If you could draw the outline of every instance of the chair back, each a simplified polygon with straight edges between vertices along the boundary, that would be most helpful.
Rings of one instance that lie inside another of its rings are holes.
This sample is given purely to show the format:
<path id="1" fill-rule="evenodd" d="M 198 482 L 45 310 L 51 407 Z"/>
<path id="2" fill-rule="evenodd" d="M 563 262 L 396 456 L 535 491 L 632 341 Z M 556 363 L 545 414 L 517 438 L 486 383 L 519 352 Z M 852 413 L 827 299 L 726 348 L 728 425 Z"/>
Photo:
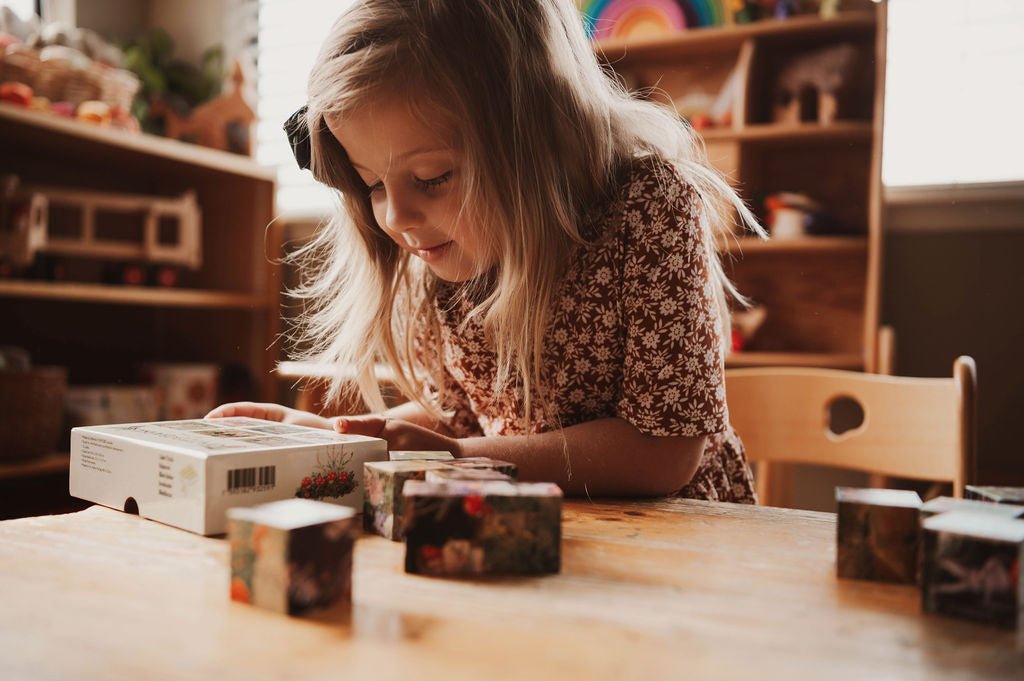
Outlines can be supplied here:
<path id="1" fill-rule="evenodd" d="M 768 502 L 771 463 L 801 463 L 835 467 L 888 476 L 952 482 L 954 495 L 959 497 L 973 476 L 974 465 L 976 368 L 972 357 L 962 356 L 954 362 L 952 378 L 911 378 L 829 369 L 779 367 L 732 369 L 726 370 L 726 388 L 731 422 L 744 443 L 750 462 L 758 463 L 757 488 L 762 503 Z M 844 432 L 835 432 L 833 415 L 839 406 L 849 406 L 849 400 L 859 406 L 864 418 L 859 425 Z"/>

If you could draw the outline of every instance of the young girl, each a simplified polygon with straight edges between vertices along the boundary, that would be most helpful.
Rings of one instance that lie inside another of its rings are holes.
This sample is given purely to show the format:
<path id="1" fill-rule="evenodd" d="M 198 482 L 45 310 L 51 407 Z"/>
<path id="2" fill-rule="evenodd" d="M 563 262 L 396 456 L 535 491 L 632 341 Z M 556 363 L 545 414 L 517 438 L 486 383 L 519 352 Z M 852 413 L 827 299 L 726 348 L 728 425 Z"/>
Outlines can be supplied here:
<path id="1" fill-rule="evenodd" d="M 450 450 L 455 456 L 488 456 L 518 463 L 521 479 L 555 481 L 570 495 L 667 495 L 753 503 L 751 478 L 741 444 L 728 423 L 723 377 L 724 343 L 729 327 L 726 292 L 736 295 L 717 261 L 714 235 L 731 207 L 757 232 L 751 213 L 706 162 L 694 134 L 669 110 L 633 99 L 602 71 L 585 36 L 581 19 L 572 0 L 362 0 L 335 24 L 310 76 L 308 106 L 298 122 L 309 147 L 297 156 L 319 181 L 337 190 L 342 207 L 302 255 L 317 262 L 300 294 L 309 306 L 301 328 L 307 359 L 340 367 L 329 398 L 352 386 L 341 379 L 341 367 L 356 367 L 360 394 L 377 414 L 328 418 L 276 405 L 239 403 L 221 406 L 209 416 L 247 415 L 382 437 L 392 449 Z M 383 359 L 393 368 L 397 385 L 409 401 L 386 412 L 372 367 Z"/>

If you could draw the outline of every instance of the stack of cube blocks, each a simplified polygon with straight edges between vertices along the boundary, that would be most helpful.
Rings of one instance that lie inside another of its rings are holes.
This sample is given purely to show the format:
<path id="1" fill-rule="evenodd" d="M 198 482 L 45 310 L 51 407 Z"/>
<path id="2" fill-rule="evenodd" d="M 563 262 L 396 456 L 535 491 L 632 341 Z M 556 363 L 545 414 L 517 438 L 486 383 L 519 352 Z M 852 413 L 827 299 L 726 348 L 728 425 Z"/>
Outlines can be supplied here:
<path id="1" fill-rule="evenodd" d="M 404 536 L 404 506 L 403 491 L 406 482 L 414 480 L 424 481 L 429 474 L 434 482 L 442 481 L 442 475 L 463 478 L 510 480 L 517 476 L 516 466 L 511 463 L 480 457 L 455 460 L 449 452 L 436 452 L 392 451 L 390 455 L 391 461 L 373 462 L 373 466 L 364 466 L 365 499 L 364 504 L 364 529 L 369 532 L 375 532 L 394 541 L 401 541 Z"/>
<path id="2" fill-rule="evenodd" d="M 1014 629 L 1024 629 L 1024 577 L 1020 568 L 1024 557 L 1024 504 L 1024 490 L 1017 488 L 966 487 L 965 499 L 941 497 L 923 503 L 915 492 L 896 490 L 837 488 L 838 515 L 837 532 L 837 573 L 839 577 L 921 585 L 922 611 L 964 618 Z"/>
<path id="3" fill-rule="evenodd" d="M 407 536 L 406 572 L 436 576 L 469 577 L 555 573 L 560 569 L 562 491 L 553 483 L 516 483 L 516 465 L 482 457 L 455 460 L 449 452 L 394 451 L 389 460 L 365 463 L 365 496 L 363 528 L 397 541 Z M 228 529 L 231 552 L 231 599 L 297 616 L 313 610 L 350 605 L 353 550 L 358 527 L 354 509 L 305 499 L 295 499 L 229 510 Z"/>
<path id="4" fill-rule="evenodd" d="M 558 572 L 560 565 L 560 549 L 562 492 L 558 486 L 550 483 L 519 483 L 515 481 L 516 466 L 512 463 L 481 457 L 455 459 L 434 457 L 427 453 L 393 452 L 391 462 L 372 462 L 365 466 L 366 498 L 363 527 L 395 541 L 406 540 L 406 572 L 439 576 L 466 576 L 542 574 Z"/>

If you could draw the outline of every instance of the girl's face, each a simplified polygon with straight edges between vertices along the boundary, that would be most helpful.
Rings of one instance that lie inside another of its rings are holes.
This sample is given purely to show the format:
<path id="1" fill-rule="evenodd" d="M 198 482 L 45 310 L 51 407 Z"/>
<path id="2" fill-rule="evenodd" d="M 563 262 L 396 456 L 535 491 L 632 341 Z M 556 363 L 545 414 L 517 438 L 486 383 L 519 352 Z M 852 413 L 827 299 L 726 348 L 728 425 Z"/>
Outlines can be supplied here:
<path id="1" fill-rule="evenodd" d="M 331 132 L 342 146 L 366 187 L 377 223 L 397 245 L 425 262 L 440 279 L 452 282 L 465 281 L 489 269 L 492 264 L 481 241 L 463 213 L 464 197 L 461 187 L 462 158 L 451 135 L 437 132 L 444 127 L 426 125 L 411 113 L 407 104 L 395 98 L 382 98 L 372 104 L 343 116 L 327 116 L 326 121 Z"/>

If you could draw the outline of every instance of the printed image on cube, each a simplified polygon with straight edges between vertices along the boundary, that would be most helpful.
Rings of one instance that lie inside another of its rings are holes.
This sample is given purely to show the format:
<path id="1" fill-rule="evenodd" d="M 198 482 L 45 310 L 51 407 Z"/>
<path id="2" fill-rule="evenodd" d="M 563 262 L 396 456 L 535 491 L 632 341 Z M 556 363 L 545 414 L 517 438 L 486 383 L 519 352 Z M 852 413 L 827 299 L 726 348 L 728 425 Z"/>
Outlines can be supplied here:
<path id="1" fill-rule="evenodd" d="M 365 531 L 379 534 L 394 541 L 400 541 L 404 535 L 403 513 L 404 503 L 402 492 L 406 482 L 412 480 L 424 480 L 427 473 L 447 468 L 446 463 L 439 461 L 410 459 L 364 463 L 364 474 L 365 496 L 363 522 Z"/>
<path id="2" fill-rule="evenodd" d="M 428 482 L 440 483 L 457 480 L 468 481 L 513 481 L 510 476 L 493 469 L 461 468 L 450 466 L 428 471 L 424 479 Z"/>
<path id="3" fill-rule="evenodd" d="M 406 572 L 432 576 L 469 577 L 558 573 L 560 567 L 562 490 L 554 483 L 520 483 L 504 481 L 485 481 L 481 482 L 451 480 L 439 483 L 411 481 L 405 485 Z"/>
<path id="4" fill-rule="evenodd" d="M 354 510 L 348 507 L 302 499 L 289 499 L 247 508 L 233 508 L 228 511 L 228 537 L 231 548 L 230 599 L 296 617 L 311 611 L 337 606 L 344 607 L 351 603 L 352 554 L 357 528 Z"/>
<path id="5" fill-rule="evenodd" d="M 449 464 L 457 468 L 468 469 L 475 469 L 494 470 L 500 473 L 507 475 L 513 479 L 517 478 L 518 472 L 516 464 L 510 462 L 493 459 L 486 457 L 466 457 L 450 461 Z"/>
<path id="6" fill-rule="evenodd" d="M 920 498 L 916 492 L 902 490 L 837 488 L 838 513 L 837 532 L 837 577 L 844 578 L 901 583 L 915 583 L 917 570 Z"/>
<path id="7" fill-rule="evenodd" d="M 956 511 L 967 511 L 985 513 L 1004 518 L 1017 518 L 1024 517 L 1024 507 L 1007 504 L 1000 504 L 976 499 L 956 498 L 943 496 L 932 499 L 924 503 L 920 509 L 920 517 L 921 521 L 938 514 Z"/>
<path id="8" fill-rule="evenodd" d="M 393 461 L 419 460 L 432 461 L 450 461 L 454 460 L 453 455 L 447 451 L 417 450 L 394 450 L 389 452 L 389 458 Z"/>
<path id="9" fill-rule="evenodd" d="M 1001 504 L 1024 505 L 1024 487 L 990 486 L 978 486 L 966 485 L 964 496 L 968 499 L 986 501 Z"/>
<path id="10" fill-rule="evenodd" d="M 1021 563 L 1024 558 L 1024 521 L 997 517 L 970 511 L 944 513 L 927 519 L 922 524 L 923 557 L 922 570 L 922 610 L 992 624 L 1004 628 L 1020 630 L 1024 621 L 1024 586 L 1021 579 Z"/>

